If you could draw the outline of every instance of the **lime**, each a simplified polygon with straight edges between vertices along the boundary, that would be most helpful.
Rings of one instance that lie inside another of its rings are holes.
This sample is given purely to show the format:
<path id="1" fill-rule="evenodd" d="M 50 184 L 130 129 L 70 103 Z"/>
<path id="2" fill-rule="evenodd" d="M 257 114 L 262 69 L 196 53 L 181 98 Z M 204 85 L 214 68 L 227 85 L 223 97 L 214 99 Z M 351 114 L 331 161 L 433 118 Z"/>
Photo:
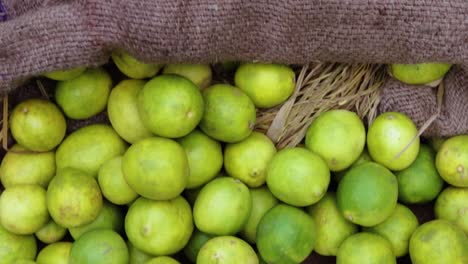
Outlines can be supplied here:
<path id="1" fill-rule="evenodd" d="M 172 138 L 178 138 L 186 135 L 196 128 L 203 116 L 204 106 L 203 98 L 197 86 L 186 78 L 176 75 L 170 74 L 166 74 L 154 78 L 147 82 L 138 94 L 138 108 L 139 114 L 144 125 L 153 133 L 160 136 Z"/>
<path id="2" fill-rule="evenodd" d="M 86 119 L 95 115 L 103 111 L 106 107 L 108 98 L 112 85 L 112 80 L 110 75 L 102 68 L 93 68 L 85 70 L 85 72 L 76 78 L 70 80 L 58 82 L 55 92 L 55 98 L 57 103 L 62 109 L 66 116 L 72 119 Z"/>
<path id="3" fill-rule="evenodd" d="M 124 50 L 118 49 L 112 53 L 111 57 L 118 69 L 127 76 L 134 79 L 142 79 L 149 78 L 155 76 L 159 72 L 162 67 L 162 64 L 151 64 L 145 63 L 141 61 L 134 57 Z"/>
<path id="4" fill-rule="evenodd" d="M 138 103 L 137 96 L 146 83 L 145 81 L 139 80 L 123 80 L 112 89 L 108 101 L 107 110 L 108 116 L 112 126 L 121 137 L 128 142 L 133 143 L 145 138 L 152 136 L 151 131 L 145 127 L 139 115 L 138 108 Z"/>
<path id="5" fill-rule="evenodd" d="M 448 183 L 454 186 L 459 187 L 468 187 L 468 135 L 458 135 L 460 136 L 455 136 L 448 139 L 443 143 L 436 157 L 436 167 L 441 177 Z"/>
<path id="6" fill-rule="evenodd" d="M 188 179 L 187 188 L 193 189 L 201 186 L 214 178 L 221 171 L 223 164 L 223 154 L 221 144 L 197 129 L 182 138 L 177 140 L 184 149 L 187 156 L 190 170 L 190 174 Z"/>
<path id="7" fill-rule="evenodd" d="M 125 218 L 125 231 L 130 242 L 138 249 L 148 254 L 155 255 L 169 255 L 177 252 L 184 248 L 188 242 L 194 229 L 191 209 L 187 201 L 180 196 L 171 200 L 163 201 L 157 201 L 151 200 L 141 197 L 136 200 L 130 207 Z"/>
<path id="8" fill-rule="evenodd" d="M 336 256 L 339 247 L 346 238 L 358 232 L 358 226 L 346 220 L 337 207 L 336 194 L 332 192 L 328 192 L 319 202 L 307 208 L 308 214 L 312 216 L 316 225 L 316 242 L 314 250 L 319 254 L 325 256 Z"/>
<path id="9" fill-rule="evenodd" d="M 47 209 L 46 196 L 46 190 L 38 185 L 17 185 L 4 190 L 1 194 L 0 199 L 0 221 L 4 228 L 13 234 L 26 235 L 33 234 L 46 224 L 49 220 L 49 214 Z"/>
<path id="10" fill-rule="evenodd" d="M 410 238 L 409 247 L 410 258 L 413 264 L 423 264 L 427 263 L 436 264 L 440 263 L 463 264 L 468 263 L 468 239 L 464 232 L 454 224 L 446 220 L 439 219 L 430 221 L 423 224 L 418 227 Z"/>
<path id="11" fill-rule="evenodd" d="M 40 251 L 38 255 L 36 260 L 37 264 L 68 264 L 69 256 L 72 245 L 72 243 L 70 242 L 58 242 L 46 246 Z"/>
<path id="12" fill-rule="evenodd" d="M 248 137 L 254 128 L 256 120 L 256 110 L 252 101 L 243 91 L 236 87 L 225 84 L 215 84 L 203 90 L 203 96 L 205 104 L 204 115 L 200 123 L 201 130 L 209 136 L 220 141 L 231 143 L 238 142 Z"/>
<path id="13" fill-rule="evenodd" d="M 295 74 L 293 70 L 286 65 L 277 64 L 255 63 L 246 63 L 239 66 L 236 71 L 234 79 L 235 85 L 244 91 L 253 101 L 256 107 L 261 108 L 270 108 L 278 105 L 286 101 L 291 96 L 294 91 L 295 85 Z"/>
<path id="14" fill-rule="evenodd" d="M 370 155 L 374 161 L 394 171 L 402 170 L 408 167 L 413 163 L 419 153 L 420 141 L 419 136 L 405 151 L 404 149 L 417 135 L 418 131 L 412 120 L 404 114 L 396 112 L 387 112 L 381 114 L 373 121 L 368 130 L 367 139 L 367 147 Z"/>
<path id="15" fill-rule="evenodd" d="M 138 196 L 138 195 L 128 184 L 124 177 L 122 169 L 122 156 L 117 156 L 105 162 L 100 168 L 98 174 L 98 182 L 101 189 L 103 195 L 106 199 L 115 204 L 120 205 L 128 204 L 134 201 Z"/>
<path id="16" fill-rule="evenodd" d="M 0 179 L 5 189 L 15 185 L 24 184 L 37 184 L 44 188 L 47 188 L 48 184 L 55 174 L 55 151 L 41 152 L 31 152 L 16 143 L 5 155 L 2 160 L 0 167 Z"/>
<path id="17" fill-rule="evenodd" d="M 70 250 L 69 261 L 70 264 L 97 264 L 95 263 L 104 264 L 128 264 L 129 260 L 128 249 L 125 242 L 119 234 L 111 230 L 105 229 L 96 229 L 83 234 L 79 239 L 74 242 Z"/>
<path id="18" fill-rule="evenodd" d="M 224 166 L 227 174 L 244 182 L 249 187 L 253 188 L 258 187 L 264 184 L 266 180 L 266 167 L 277 151 L 273 142 L 264 134 L 257 132 L 252 132 L 247 138 L 239 142 L 227 144 L 224 153 Z"/>
<path id="19" fill-rule="evenodd" d="M 90 231 L 98 229 L 109 229 L 119 233 L 123 231 L 123 225 L 124 215 L 121 209 L 117 206 L 106 201 L 104 201 L 103 206 L 98 216 L 90 223 L 76 227 L 70 227 L 69 232 L 73 239 L 76 240 L 84 234 Z"/>
<path id="20" fill-rule="evenodd" d="M 163 70 L 163 74 L 176 74 L 184 77 L 188 79 L 198 86 L 200 90 L 207 87 L 211 84 L 212 78 L 212 73 L 210 65 L 206 64 L 167 64 Z"/>
<path id="21" fill-rule="evenodd" d="M 364 227 L 363 231 L 369 232 L 381 235 L 385 238 L 391 243 L 394 253 L 397 257 L 401 257 L 408 254 L 409 246 L 409 240 L 411 236 L 416 229 L 419 225 L 418 219 L 410 209 L 403 205 L 397 204 L 396 208 L 392 215 L 383 222 L 375 226 L 371 227 Z"/>
<path id="22" fill-rule="evenodd" d="M 311 205 L 319 201 L 326 193 L 330 180 L 330 172 L 324 160 L 317 155 L 306 149 L 297 147 L 295 148 L 288 148 L 278 151 L 268 165 L 267 170 L 267 175 L 266 180 L 268 187 L 275 197 L 284 202 L 296 206 L 306 206 Z"/>
<path id="23" fill-rule="evenodd" d="M 48 223 L 39 229 L 35 234 L 38 240 L 46 244 L 49 244 L 57 242 L 65 237 L 66 233 L 67 233 L 67 229 L 59 225 L 52 219 L 50 219 Z"/>
<path id="24" fill-rule="evenodd" d="M 448 220 L 453 222 L 459 227 L 468 235 L 468 188 L 458 188 L 450 186 L 443 190 L 437 198 L 434 207 L 435 214 L 436 218 Z"/>
<path id="25" fill-rule="evenodd" d="M 10 127 L 11 133 L 16 142 L 27 149 L 32 151 L 45 152 L 52 150 L 58 145 L 59 145 L 65 136 L 66 130 L 66 122 L 64 117 L 59 108 L 54 104 L 49 101 L 41 99 L 29 99 L 18 104 L 13 110 L 10 115 Z"/>
<path id="26" fill-rule="evenodd" d="M 393 213 L 397 205 L 398 193 L 398 185 L 396 177 L 387 169 L 381 165 L 373 162 L 368 162 L 350 169 L 339 183 L 337 190 L 337 204 L 340 211 L 346 219 L 356 224 L 363 226 L 373 226 L 383 222 Z"/>
<path id="27" fill-rule="evenodd" d="M 0 224 L 0 260 L 4 263 L 14 263 L 15 260 L 20 259 L 28 259 L 32 260 L 35 258 L 37 251 L 37 246 L 35 237 L 32 235 L 17 235 L 9 232 Z"/>
<path id="28" fill-rule="evenodd" d="M 63 70 L 60 70 L 49 72 L 42 74 L 44 76 L 50 79 L 58 81 L 64 81 L 73 79 L 81 75 L 82 74 L 86 71 L 86 67 L 76 67 L 74 68 L 67 69 Z"/>
<path id="29" fill-rule="evenodd" d="M 312 217 L 299 208 L 283 204 L 278 204 L 267 212 L 260 221 L 257 228 L 257 237 L 256 244 L 262 258 L 268 263 L 296 264 L 304 261 L 314 248 L 316 239 L 316 224 Z"/>
<path id="30" fill-rule="evenodd" d="M 399 200 L 408 204 L 423 203 L 431 201 L 436 198 L 442 189 L 444 184 L 443 180 L 438 173 L 435 164 L 435 152 L 428 146 L 424 144 L 421 144 L 417 158 L 409 167 L 401 171 L 395 172 L 398 180 L 399 196 Z"/>
<path id="31" fill-rule="evenodd" d="M 47 190 L 47 207 L 52 218 L 59 225 L 67 228 L 81 226 L 89 223 L 96 219 L 100 212 L 103 204 L 102 197 L 99 187 L 95 179 L 90 175 L 81 170 L 70 168 L 65 168 L 54 177 Z"/>
<path id="32" fill-rule="evenodd" d="M 396 264 L 396 258 L 392 250 L 392 246 L 388 240 L 378 235 L 366 232 L 362 232 L 350 236 L 342 242 L 338 250 L 336 261 L 337 264 L 372 264 L 376 263 L 383 264 Z"/>
<path id="33" fill-rule="evenodd" d="M 248 187 L 238 180 L 230 177 L 219 177 L 206 184 L 201 190 L 196 199 L 193 210 L 194 223 L 199 230 L 206 233 L 214 235 L 233 235 L 242 230 L 246 223 L 250 215 L 252 206 L 252 200 Z"/>
<path id="34" fill-rule="evenodd" d="M 258 224 L 262 218 L 266 213 L 269 210 L 279 203 L 279 202 L 273 195 L 266 186 L 262 186 L 262 187 L 251 189 L 250 190 L 252 201 L 252 208 L 250 216 L 242 231 L 240 232 L 240 236 L 248 242 L 255 245 L 257 234 L 256 236 Z"/>
<path id="35" fill-rule="evenodd" d="M 191 262 L 195 263 L 199 252 L 202 246 L 209 240 L 215 236 L 211 235 L 210 235 L 200 231 L 197 229 L 195 229 L 189 241 L 185 247 L 183 251 L 185 255 Z"/>
<path id="36" fill-rule="evenodd" d="M 110 126 L 102 124 L 93 124 L 81 128 L 70 134 L 57 149 L 56 156 L 57 171 L 69 167 L 80 169 L 96 177 L 99 169 L 106 161 L 115 157 L 121 155 L 125 152 L 127 145 Z"/>
<path id="37" fill-rule="evenodd" d="M 356 113 L 346 110 L 336 109 L 338 110 L 330 110 L 321 114 L 312 122 L 307 131 L 305 141 L 306 147 L 323 158 L 326 162 L 331 171 L 341 171 L 351 166 L 359 157 L 363 151 L 366 140 L 365 128 L 363 122 Z"/>
<path id="38" fill-rule="evenodd" d="M 147 198 L 157 200 L 166 200 L 175 198 L 182 193 L 188 182 L 189 170 L 187 157 L 183 148 L 176 142 L 170 139 L 159 137 L 151 137 L 140 141 L 132 145 L 125 154 L 122 160 L 122 168 L 125 179 L 130 187 L 140 195 Z"/>
<path id="39" fill-rule="evenodd" d="M 259 264 L 258 258 L 255 252 L 251 246 L 246 242 L 236 237 L 232 236 L 219 236 L 211 239 L 205 243 L 198 254 L 196 263 L 211 264 L 235 264 L 239 263 L 246 264 Z"/>
<path id="40" fill-rule="evenodd" d="M 398 80 L 402 82 L 407 84 L 418 85 L 428 84 L 444 77 L 451 67 L 451 64 L 441 63 L 421 63 L 417 64 L 390 64 L 390 72 L 393 77 Z"/>

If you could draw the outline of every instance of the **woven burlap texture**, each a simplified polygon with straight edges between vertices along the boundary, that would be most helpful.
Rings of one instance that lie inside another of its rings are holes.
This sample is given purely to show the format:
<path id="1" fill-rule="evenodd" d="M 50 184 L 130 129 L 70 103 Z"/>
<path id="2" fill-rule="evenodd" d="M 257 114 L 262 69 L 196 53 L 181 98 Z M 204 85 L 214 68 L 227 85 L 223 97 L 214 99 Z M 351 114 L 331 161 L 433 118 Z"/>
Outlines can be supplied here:
<path id="1" fill-rule="evenodd" d="M 0 93 L 5 94 L 18 86 L 28 79 L 44 72 L 78 66 L 97 66 L 107 62 L 112 51 L 117 48 L 123 48 L 142 61 L 163 63 L 172 62 L 213 62 L 229 60 L 250 61 L 254 60 L 287 63 L 304 64 L 314 60 L 353 63 L 411 63 L 436 61 L 468 66 L 468 1 L 464 0 L 306 0 L 261 0 L 257 1 L 243 0 L 196 0 L 192 1 L 176 0 L 151 1 L 147 0 L 45 0 L 0 0 L 6 11 L 7 21 L 0 24 Z M 452 77 L 446 80 L 446 103 L 443 110 L 444 114 L 430 127 L 431 134 L 439 134 L 461 132 L 468 133 L 468 123 L 466 119 L 466 74 L 459 68 L 451 72 Z M 427 89 L 416 90 L 391 81 L 383 87 L 381 111 L 406 111 L 419 125 L 436 101 L 434 91 Z M 460 100 L 450 101 L 451 95 L 461 94 Z"/>

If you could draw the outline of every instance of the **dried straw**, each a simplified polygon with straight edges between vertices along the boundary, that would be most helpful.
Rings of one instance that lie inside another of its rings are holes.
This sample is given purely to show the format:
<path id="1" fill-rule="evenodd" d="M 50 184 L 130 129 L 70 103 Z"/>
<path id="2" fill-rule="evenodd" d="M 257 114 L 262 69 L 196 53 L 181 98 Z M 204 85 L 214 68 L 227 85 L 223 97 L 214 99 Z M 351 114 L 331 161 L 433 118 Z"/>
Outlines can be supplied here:
<path id="1" fill-rule="evenodd" d="M 285 103 L 275 108 L 257 111 L 257 119 L 256 130 L 267 134 L 275 143 L 279 149 L 296 146 L 301 143 L 311 122 L 323 112 L 333 109 L 346 109 L 356 112 L 366 123 L 370 123 L 377 116 L 377 108 L 380 101 L 380 88 L 387 76 L 384 65 L 368 64 L 350 64 L 313 62 L 302 67 L 297 75 L 295 92 Z"/>

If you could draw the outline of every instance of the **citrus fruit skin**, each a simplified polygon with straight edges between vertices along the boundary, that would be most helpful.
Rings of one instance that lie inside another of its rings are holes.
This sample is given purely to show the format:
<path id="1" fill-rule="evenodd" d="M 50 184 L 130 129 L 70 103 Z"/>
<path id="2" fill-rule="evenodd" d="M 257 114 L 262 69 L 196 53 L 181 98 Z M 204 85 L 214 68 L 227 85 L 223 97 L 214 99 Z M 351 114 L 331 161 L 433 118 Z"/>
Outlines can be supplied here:
<path id="1" fill-rule="evenodd" d="M 5 189 L 15 185 L 26 184 L 37 184 L 44 188 L 47 188 L 48 184 L 55 174 L 56 169 L 55 160 L 55 151 L 41 152 L 30 152 L 25 148 L 17 144 L 15 144 L 5 155 L 2 160 L 0 167 L 0 180 Z"/>
<path id="2" fill-rule="evenodd" d="M 211 138 L 199 130 L 197 128 L 189 134 L 177 140 L 179 144 L 183 147 L 187 156 L 190 170 L 190 174 L 188 179 L 187 188 L 191 189 L 199 187 L 216 177 L 223 167 L 223 153 L 221 144 L 217 141 Z"/>
<path id="3" fill-rule="evenodd" d="M 200 123 L 200 127 L 203 132 L 209 136 L 217 140 L 229 143 L 233 143 L 238 142 L 248 137 L 251 133 L 256 122 L 256 111 L 255 106 L 252 101 L 243 91 L 236 87 L 225 84 L 215 84 L 203 90 L 203 96 L 205 104 L 204 113 L 203 117 Z"/>
<path id="4" fill-rule="evenodd" d="M 388 240 L 392 246 L 394 254 L 398 257 L 401 257 L 408 254 L 409 246 L 409 240 L 411 236 L 416 229 L 419 225 L 418 219 L 410 209 L 403 205 L 397 204 L 396 208 L 392 215 L 383 222 L 375 226 L 371 227 L 364 227 L 363 231 L 374 233 L 382 236 Z"/>
<path id="5" fill-rule="evenodd" d="M 47 207 L 52 218 L 57 224 L 66 228 L 79 226 L 87 224 L 93 221 L 99 214 L 102 208 L 103 200 L 99 187 L 96 181 L 92 176 L 81 170 L 70 168 L 65 168 L 52 179 L 47 190 Z"/>
<path id="6" fill-rule="evenodd" d="M 111 158 L 122 155 L 125 152 L 127 145 L 110 126 L 101 124 L 95 124 L 83 127 L 70 134 L 62 143 L 58 148 L 56 152 L 56 160 L 57 172 L 67 167 L 76 168 L 84 171 L 96 178 L 101 165 Z"/>
<path id="7" fill-rule="evenodd" d="M 211 235 L 202 232 L 197 229 L 195 229 L 189 241 L 185 247 L 183 251 L 184 254 L 191 262 L 195 263 L 199 252 L 202 246 L 209 240 L 215 236 Z"/>
<path id="8" fill-rule="evenodd" d="M 162 64 L 149 64 L 142 62 L 125 51 L 126 50 L 118 49 L 112 53 L 111 57 L 117 67 L 122 73 L 131 78 L 136 79 L 144 79 L 149 78 L 155 76 L 159 72 L 162 67 Z"/>
<path id="9" fill-rule="evenodd" d="M 251 246 L 246 242 L 236 237 L 232 236 L 221 236 L 210 239 L 206 242 L 200 250 L 199 254 L 198 254 L 196 263 L 211 264 L 235 264 L 239 263 L 248 264 L 258 264 L 259 262 L 258 258 L 255 252 Z"/>
<path id="10" fill-rule="evenodd" d="M 72 227 L 68 229 L 70 234 L 75 241 L 84 234 L 90 231 L 98 229 L 107 229 L 112 230 L 119 233 L 123 230 L 123 224 L 124 215 L 120 208 L 115 205 L 104 200 L 102 209 L 100 211 L 99 215 L 91 223 L 76 227 Z"/>
<path id="11" fill-rule="evenodd" d="M 245 139 L 236 143 L 227 144 L 224 151 L 224 166 L 227 174 L 244 182 L 249 187 L 253 188 L 258 187 L 264 184 L 266 180 L 266 167 L 277 151 L 273 142 L 266 135 L 254 131 Z"/>
<path id="12" fill-rule="evenodd" d="M 0 224 L 0 259 L 4 263 L 14 263 L 15 260 L 22 259 L 29 259 L 33 260 L 35 258 L 37 251 L 37 246 L 35 237 L 32 235 L 17 235 L 9 232 Z"/>
<path id="13" fill-rule="evenodd" d="M 86 71 L 86 67 L 77 67 L 73 68 L 64 70 L 60 70 L 49 72 L 42 74 L 44 76 L 50 79 L 58 81 L 62 81 L 71 80 L 79 76 L 85 72 Z"/>
<path id="14" fill-rule="evenodd" d="M 250 215 L 252 207 L 252 200 L 248 187 L 239 180 L 229 177 L 219 177 L 206 184 L 201 190 L 196 199 L 193 209 L 194 223 L 199 230 L 206 233 L 214 235 L 233 235 L 240 231 L 245 225 Z"/>
<path id="15" fill-rule="evenodd" d="M 46 244 L 51 244 L 57 242 L 63 238 L 66 234 L 67 233 L 67 229 L 63 227 L 58 225 L 53 219 L 50 219 L 49 222 L 42 227 L 37 231 L 36 231 L 35 235 L 38 240 Z"/>
<path id="16" fill-rule="evenodd" d="M 33 260 L 27 259 L 17 259 L 12 263 L 17 264 L 35 264 L 37 263 Z"/>
<path id="17" fill-rule="evenodd" d="M 427 84 L 442 78 L 448 72 L 451 67 L 451 64 L 439 63 L 420 63 L 418 64 L 394 64 L 390 65 L 390 72 L 393 77 L 398 80 L 404 83 L 414 85 L 420 85 Z"/>
<path id="18" fill-rule="evenodd" d="M 258 224 L 265 213 L 279 203 L 278 199 L 275 197 L 273 195 L 266 186 L 262 186 L 262 187 L 251 189 L 250 190 L 252 201 L 252 208 L 251 213 L 248 220 L 240 234 L 241 237 L 251 244 L 255 244 Z"/>
<path id="19" fill-rule="evenodd" d="M 98 182 L 101 189 L 103 195 L 106 199 L 115 204 L 120 205 L 128 204 L 134 201 L 138 196 L 138 195 L 127 183 L 123 174 L 122 167 L 122 156 L 117 156 L 105 162 L 100 168 L 98 174 Z"/>
<path id="20" fill-rule="evenodd" d="M 419 151 L 420 143 L 419 136 L 397 159 L 396 157 L 411 141 L 417 135 L 418 131 L 412 120 L 404 114 L 397 112 L 387 112 L 381 114 L 373 121 L 368 130 L 367 137 L 367 147 L 370 155 L 374 161 L 385 166 L 389 169 L 395 171 L 403 170 L 411 165 L 417 157 Z"/>
<path id="21" fill-rule="evenodd" d="M 361 154 L 358 158 L 351 166 L 344 170 L 333 172 L 333 177 L 336 182 L 339 182 L 349 170 L 350 169 L 366 162 L 371 161 L 372 161 L 372 159 L 369 154 L 366 147 Z"/>
<path id="22" fill-rule="evenodd" d="M 351 169 L 343 178 L 339 183 L 337 190 L 337 204 L 340 211 L 346 219 L 356 224 L 363 226 L 373 226 L 383 222 L 393 213 L 397 205 L 398 193 L 398 186 L 396 177 L 387 169 L 381 165 L 373 162 L 368 162 Z"/>
<path id="23" fill-rule="evenodd" d="M 196 85 L 184 77 L 172 74 L 165 74 L 154 78 L 147 82 L 138 94 L 138 108 L 139 114 L 144 125 L 153 133 L 159 136 L 171 138 L 178 138 L 186 135 L 196 128 L 202 118 L 204 111 L 204 103 L 202 95 Z"/>
<path id="24" fill-rule="evenodd" d="M 361 232 L 353 235 L 345 239 L 338 250 L 336 261 L 337 264 L 372 264 L 376 263 L 383 264 L 396 264 L 396 258 L 392 250 L 392 247 L 389 241 L 379 235 L 365 232 Z"/>
<path id="25" fill-rule="evenodd" d="M 436 156 L 436 167 L 441 177 L 448 183 L 454 186 L 459 187 L 468 187 L 468 135 L 461 135 L 448 138 L 442 145 Z"/>
<path id="26" fill-rule="evenodd" d="M 153 135 L 150 130 L 145 127 L 139 115 L 138 108 L 138 94 L 147 82 L 140 80 L 135 80 L 129 79 L 122 81 L 114 87 L 110 93 L 107 106 L 107 113 L 112 126 L 119 135 L 125 140 L 130 143 L 134 143 L 142 139 L 150 137 Z"/>
<path id="27" fill-rule="evenodd" d="M 305 260 L 312 251 L 315 245 L 316 239 L 316 224 L 311 216 L 299 208 L 284 204 L 278 204 L 267 212 L 260 221 L 257 228 L 257 247 L 262 258 L 268 263 L 278 263 L 289 264 L 300 263 Z"/>
<path id="28" fill-rule="evenodd" d="M 50 151 L 60 144 L 65 136 L 66 130 L 66 121 L 60 109 L 54 104 L 49 101 L 42 99 L 29 99 L 18 104 L 11 113 L 9 122 L 12 135 L 18 144 L 31 151 L 44 152 Z"/>
<path id="29" fill-rule="evenodd" d="M 413 264 L 426 264 L 424 263 L 439 264 L 446 263 L 461 264 L 468 263 L 468 239 L 464 232 L 454 224 L 446 220 L 437 219 L 427 222 L 419 226 L 415 231 L 411 237 L 409 245 L 409 251 L 411 260 Z"/>
<path id="30" fill-rule="evenodd" d="M 339 247 L 346 238 L 358 232 L 358 226 L 351 222 L 345 219 L 337 207 L 336 194 L 332 192 L 328 192 L 319 202 L 306 208 L 308 214 L 312 216 L 316 225 L 316 242 L 313 250 L 319 254 L 325 256 L 336 256 Z"/>
<path id="31" fill-rule="evenodd" d="M 319 201 L 326 193 L 330 180 L 330 172 L 324 160 L 317 155 L 306 149 L 297 147 L 295 148 L 289 148 L 278 151 L 269 163 L 267 169 L 267 173 L 266 182 L 268 187 L 275 197 L 284 202 L 298 207 L 311 205 Z"/>
<path id="32" fill-rule="evenodd" d="M 291 68 L 285 65 L 276 64 L 254 63 L 246 63 L 239 66 L 236 71 L 234 79 L 235 86 L 236 86 L 243 90 L 252 100 L 257 108 L 270 108 L 278 105 L 286 101 L 290 97 L 294 90 L 295 86 L 295 73 Z"/>
<path id="33" fill-rule="evenodd" d="M 151 200 L 141 197 L 136 200 L 130 207 L 125 218 L 125 231 L 130 242 L 138 249 L 148 254 L 155 255 L 171 255 L 183 249 L 188 242 L 190 238 L 194 228 L 192 220 L 192 214 L 190 206 L 186 200 L 180 196 L 171 200 L 163 201 L 157 201 Z"/>
<path id="34" fill-rule="evenodd" d="M 366 136 L 364 124 L 356 113 L 346 110 L 337 109 L 328 111 L 321 114 L 312 122 L 307 131 L 306 135 L 305 144 L 308 149 L 322 157 L 326 162 L 331 171 L 341 171 L 351 166 L 359 157 L 363 151 L 366 141 Z"/>
<path id="35" fill-rule="evenodd" d="M 46 190 L 38 185 L 17 185 L 4 190 L 1 194 L 0 199 L 0 221 L 4 228 L 10 232 L 20 235 L 27 235 L 32 234 L 37 231 L 49 221 L 49 214 L 47 209 L 46 196 Z"/>
<path id="36" fill-rule="evenodd" d="M 468 188 L 458 188 L 449 186 L 440 193 L 435 203 L 434 208 L 435 215 L 437 219 L 443 219 L 451 221 L 459 227 L 468 235 Z"/>
<path id="37" fill-rule="evenodd" d="M 211 84 L 212 78 L 212 73 L 210 65 L 206 64 L 167 64 L 163 70 L 163 74 L 176 74 L 184 77 L 188 79 L 198 86 L 200 90 L 207 87 Z"/>
<path id="38" fill-rule="evenodd" d="M 128 249 L 124 240 L 119 234 L 111 230 L 103 229 L 96 229 L 98 230 L 93 230 L 84 234 L 77 240 L 73 244 L 70 250 L 69 261 L 70 264 L 93 264 L 97 263 L 104 264 L 128 264 L 129 260 Z"/>
<path id="39" fill-rule="evenodd" d="M 187 157 L 183 148 L 175 141 L 170 139 L 159 137 L 152 137 L 140 141 L 129 147 L 122 160 L 122 168 L 125 179 L 130 187 L 140 195 L 147 198 L 157 200 L 168 200 L 179 196 L 187 185 L 189 174 L 189 167 Z"/>
<path id="40" fill-rule="evenodd" d="M 438 173 L 435 164 L 435 153 L 427 144 L 421 144 L 417 158 L 409 167 L 401 171 L 395 172 L 398 180 L 399 194 L 399 200 L 404 203 L 410 204 L 423 203 L 431 201 L 436 198 L 442 189 L 444 184 L 443 180 Z"/>
<path id="41" fill-rule="evenodd" d="M 129 264 L 142 264 L 149 260 L 153 258 L 154 256 L 148 254 L 138 249 L 132 245 L 130 241 L 127 241 L 127 245 L 129 253 Z"/>
<path id="42" fill-rule="evenodd" d="M 71 242 L 59 242 L 48 245 L 41 250 L 38 255 L 36 260 L 37 264 L 68 264 L 69 255 L 71 250 L 72 244 Z"/>
<path id="43" fill-rule="evenodd" d="M 56 101 L 67 117 L 74 119 L 85 119 L 93 116 L 103 111 L 106 107 L 108 98 L 112 85 L 112 80 L 110 75 L 102 68 L 90 68 L 76 78 L 70 80 L 58 82 L 55 91 L 55 97 Z"/>
<path id="44" fill-rule="evenodd" d="M 165 256 L 161 256 L 152 259 L 144 263 L 147 264 L 179 264 L 181 263 L 171 257 Z"/>

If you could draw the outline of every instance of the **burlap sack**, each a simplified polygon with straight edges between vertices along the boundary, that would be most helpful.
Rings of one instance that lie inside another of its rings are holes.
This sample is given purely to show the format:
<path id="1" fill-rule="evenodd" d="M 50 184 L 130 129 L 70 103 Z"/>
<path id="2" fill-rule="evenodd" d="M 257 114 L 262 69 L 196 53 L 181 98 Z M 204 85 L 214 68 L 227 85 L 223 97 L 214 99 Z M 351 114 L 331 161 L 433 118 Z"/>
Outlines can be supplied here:
<path id="1" fill-rule="evenodd" d="M 468 0 L 284 0 L 261 1 L 239 0 L 162 0 L 158 1 L 140 0 L 0 0 L 0 17 L 7 21 L 0 24 L 0 93 L 5 94 L 20 85 L 24 80 L 44 72 L 83 65 L 94 66 L 106 63 L 113 49 L 123 48 L 142 61 L 151 62 L 214 62 L 228 60 L 250 61 L 255 60 L 302 64 L 314 60 L 341 62 L 385 63 L 412 63 L 432 61 L 447 62 L 468 66 Z M 428 130 L 427 135 L 449 136 L 459 133 L 468 133 L 467 109 L 468 101 L 467 73 L 461 68 L 454 68 L 445 81 L 446 95 L 442 114 Z M 434 89 L 414 88 L 391 81 L 383 87 L 381 111 L 401 111 L 409 114 L 419 126 L 433 112 L 436 101 Z"/>

